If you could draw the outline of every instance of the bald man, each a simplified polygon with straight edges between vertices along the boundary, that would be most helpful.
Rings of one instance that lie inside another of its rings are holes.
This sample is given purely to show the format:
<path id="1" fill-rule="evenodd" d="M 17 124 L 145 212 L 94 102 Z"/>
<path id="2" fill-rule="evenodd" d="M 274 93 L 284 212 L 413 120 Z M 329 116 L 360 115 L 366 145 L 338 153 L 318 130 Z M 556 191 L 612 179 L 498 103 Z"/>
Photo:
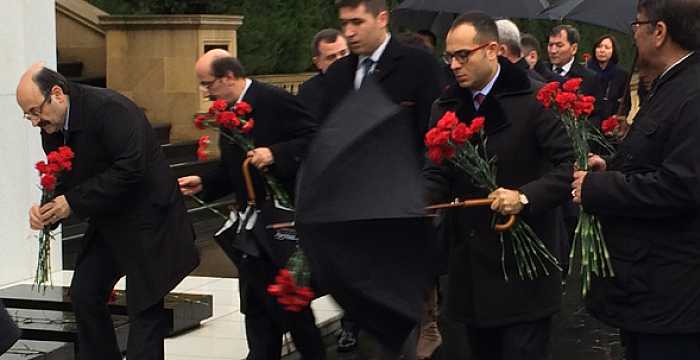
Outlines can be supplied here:
<path id="1" fill-rule="evenodd" d="M 240 207 L 245 209 L 247 196 L 240 167 L 246 157 L 252 158 L 252 164 L 274 176 L 294 199 L 293 192 L 298 166 L 315 131 L 315 123 L 312 117 L 296 98 L 282 89 L 247 78 L 243 67 L 238 60 L 223 50 L 211 50 L 196 61 L 195 70 L 203 94 L 213 100 L 225 100 L 231 107 L 241 100 L 251 104 L 255 126 L 249 136 L 257 148 L 247 152 L 223 137 L 219 139 L 221 158 L 219 166 L 211 172 L 182 177 L 179 181 L 181 191 L 186 195 L 198 194 L 206 201 L 212 201 L 233 193 Z M 309 308 L 299 313 L 286 312 L 266 290 L 279 269 L 268 256 L 262 255 L 258 257 L 239 252 L 234 260 L 239 271 L 239 287 L 241 310 L 245 315 L 246 337 L 249 349 L 248 360 L 280 360 L 283 333 L 289 331 L 294 339 L 295 345 L 305 360 L 325 359 L 325 353 L 319 331 L 316 327 L 314 315 Z M 254 174 L 253 180 L 257 199 L 266 199 L 267 190 L 262 177 Z"/>
<path id="2" fill-rule="evenodd" d="M 199 259 L 194 242 L 194 233 L 175 179 L 164 157 L 150 124 L 138 106 L 125 97 L 111 90 L 70 83 L 61 75 L 39 64 L 33 66 L 23 74 L 17 89 L 17 100 L 25 119 L 40 130 L 44 151 L 48 153 L 65 144 L 75 152 L 72 170 L 60 176 L 56 199 L 42 206 L 33 205 L 29 213 L 30 227 L 36 230 L 59 223 L 72 215 L 86 220 L 88 225 L 71 284 L 71 298 L 78 325 L 79 359 L 122 360 L 106 301 L 118 279 L 126 274 L 129 321 L 128 355 L 130 360 L 162 360 L 164 356 L 163 340 L 167 330 L 167 321 L 163 307 L 163 297 L 198 265 Z"/>

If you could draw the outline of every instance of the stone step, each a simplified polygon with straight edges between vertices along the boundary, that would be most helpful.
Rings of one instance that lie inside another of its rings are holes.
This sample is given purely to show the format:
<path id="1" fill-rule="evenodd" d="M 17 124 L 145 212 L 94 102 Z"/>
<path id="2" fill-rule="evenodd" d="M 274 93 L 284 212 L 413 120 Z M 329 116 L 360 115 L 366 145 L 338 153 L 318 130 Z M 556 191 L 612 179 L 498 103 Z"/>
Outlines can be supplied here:
<path id="1" fill-rule="evenodd" d="M 14 346 L 5 353 L 0 356 L 0 360 L 72 360 L 76 359 L 74 352 L 74 345 L 71 343 L 47 341 L 23 340 L 19 340 Z"/>
<path id="2" fill-rule="evenodd" d="M 76 354 L 79 344 L 75 316 L 72 312 L 49 310 L 27 309 L 16 309 L 8 306 L 7 310 L 21 331 L 21 339 L 40 341 L 46 341 L 70 343 L 74 344 L 74 351 Z M 119 348 L 122 353 L 126 352 L 126 347 L 128 335 L 128 317 L 121 315 L 112 315 L 112 318 Z"/>
<path id="3" fill-rule="evenodd" d="M 168 319 L 168 335 L 173 336 L 183 332 L 200 326 L 200 322 L 212 316 L 213 312 L 213 295 L 206 295 L 175 293 L 169 293 L 164 300 L 164 305 Z M 21 284 L 0 290 L 0 297 L 8 308 L 34 310 L 41 311 L 45 309 L 49 311 L 68 312 L 72 311 L 69 287 L 58 286 L 48 287 L 40 292 L 28 284 Z M 128 316 L 126 295 L 124 291 L 116 290 L 116 300 L 108 305 L 112 314 L 116 316 Z"/>

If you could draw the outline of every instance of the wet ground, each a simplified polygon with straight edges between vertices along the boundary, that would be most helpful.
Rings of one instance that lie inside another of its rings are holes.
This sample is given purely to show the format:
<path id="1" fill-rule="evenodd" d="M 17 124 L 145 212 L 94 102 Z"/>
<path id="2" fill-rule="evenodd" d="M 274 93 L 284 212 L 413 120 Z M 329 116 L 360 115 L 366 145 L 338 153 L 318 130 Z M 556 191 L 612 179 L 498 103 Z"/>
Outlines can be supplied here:
<path id="1" fill-rule="evenodd" d="M 583 306 L 578 290 L 578 283 L 569 281 L 564 298 L 563 311 L 555 317 L 552 335 L 552 360 L 624 360 L 623 349 L 620 342 L 618 331 L 603 324 L 590 316 Z M 464 330 L 460 324 L 451 323 L 442 318 L 441 331 L 444 340 L 443 345 L 433 356 L 433 360 L 471 360 Z M 336 352 L 335 346 L 329 338 L 328 360 L 364 360 L 371 359 L 374 352 L 371 340 L 361 334 L 360 339 L 360 346 L 354 352 L 342 354 Z"/>

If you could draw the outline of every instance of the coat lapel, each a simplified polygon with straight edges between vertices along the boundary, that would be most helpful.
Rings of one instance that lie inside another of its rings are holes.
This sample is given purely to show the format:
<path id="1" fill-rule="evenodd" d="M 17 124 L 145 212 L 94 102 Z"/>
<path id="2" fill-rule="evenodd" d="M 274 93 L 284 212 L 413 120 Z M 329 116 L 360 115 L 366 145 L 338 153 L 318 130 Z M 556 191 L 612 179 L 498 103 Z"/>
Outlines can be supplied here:
<path id="1" fill-rule="evenodd" d="M 389 41 L 372 74 L 372 76 L 376 78 L 380 83 L 397 68 L 396 64 L 403 54 L 403 52 L 400 44 L 392 37 Z"/>

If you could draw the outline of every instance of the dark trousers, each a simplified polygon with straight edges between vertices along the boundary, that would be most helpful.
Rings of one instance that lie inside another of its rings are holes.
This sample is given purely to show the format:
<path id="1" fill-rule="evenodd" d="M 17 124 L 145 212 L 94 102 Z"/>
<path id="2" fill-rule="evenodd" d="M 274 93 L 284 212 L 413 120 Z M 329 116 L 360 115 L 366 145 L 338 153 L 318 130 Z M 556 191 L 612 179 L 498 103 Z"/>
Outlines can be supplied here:
<path id="1" fill-rule="evenodd" d="M 533 322 L 521 323 L 504 327 L 492 328 L 479 328 L 467 327 L 467 334 L 470 346 L 475 359 L 480 360 L 544 360 L 550 358 L 550 339 L 552 320 L 549 316 L 545 319 Z"/>
<path id="2" fill-rule="evenodd" d="M 295 346 L 304 360 L 326 360 L 325 348 L 321 339 L 320 330 L 316 327 L 314 315 L 309 306 L 300 312 L 287 312 L 277 303 L 277 299 L 267 293 L 267 286 L 273 282 L 277 269 L 269 261 L 259 258 L 239 256 L 236 260 L 239 272 L 239 286 L 241 298 L 242 310 L 245 315 L 246 337 L 249 349 L 247 360 L 279 360 L 281 356 L 283 333 L 290 331 Z"/>
<path id="3" fill-rule="evenodd" d="M 78 325 L 78 355 L 80 360 L 121 360 L 122 356 L 119 350 L 110 313 L 107 305 L 109 297 L 114 286 L 123 273 L 117 264 L 108 245 L 97 235 L 93 242 L 76 267 L 71 286 L 71 298 Z M 162 301 L 137 314 L 129 313 L 128 360 L 164 360 L 164 340 L 167 330 L 167 321 Z"/>
<path id="4" fill-rule="evenodd" d="M 669 359 L 678 360 L 695 360 L 700 359 L 700 334 L 680 334 L 660 335 L 624 332 L 620 332 L 625 351 L 625 360 L 665 360 Z"/>

